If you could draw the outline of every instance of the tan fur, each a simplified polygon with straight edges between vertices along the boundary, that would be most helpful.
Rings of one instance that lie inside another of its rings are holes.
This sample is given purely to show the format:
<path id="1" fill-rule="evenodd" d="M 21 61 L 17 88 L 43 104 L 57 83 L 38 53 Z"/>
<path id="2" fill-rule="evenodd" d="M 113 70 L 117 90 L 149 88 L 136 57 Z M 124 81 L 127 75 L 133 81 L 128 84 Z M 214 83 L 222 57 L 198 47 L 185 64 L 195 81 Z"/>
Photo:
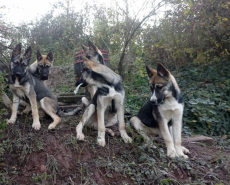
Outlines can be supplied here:
<path id="1" fill-rule="evenodd" d="M 47 55 L 42 55 L 42 59 L 40 61 L 36 61 L 38 65 L 45 65 L 52 66 L 53 64 L 53 62 L 51 62 L 47 59 Z"/>
<path id="2" fill-rule="evenodd" d="M 92 70 L 94 70 L 94 67 L 95 69 L 98 65 L 94 62 L 92 62 L 84 56 L 82 56 L 82 57 L 84 61 L 84 65 L 88 68 Z"/>
<path id="3" fill-rule="evenodd" d="M 56 103 L 54 100 L 46 97 L 44 98 L 40 101 L 40 103 L 42 108 L 48 115 L 52 117 L 53 121 L 49 126 L 48 129 L 54 129 L 61 121 L 61 119 L 57 116 L 55 111 L 54 111 L 53 107 L 55 107 Z"/>
<path id="4" fill-rule="evenodd" d="M 164 78 L 164 79 L 159 77 L 157 74 L 157 70 L 154 69 L 149 67 L 149 68 L 151 71 L 153 76 L 149 79 L 149 84 L 161 84 L 163 85 L 169 82 L 173 83 L 174 87 L 175 85 L 176 91 L 177 89 L 180 93 L 180 91 L 179 87 L 175 79 L 171 74 L 169 70 L 167 70 L 169 74 L 169 77 L 168 78 Z"/>
<path id="5" fill-rule="evenodd" d="M 100 61 L 98 61 L 98 57 L 96 57 L 98 56 L 94 57 L 95 53 L 95 50 L 103 59 L 103 56 L 101 52 L 96 45 L 95 45 L 91 42 L 89 40 L 89 47 L 85 46 L 86 45 L 81 45 L 84 51 L 85 55 L 86 56 L 90 56 L 90 60 L 95 63 L 100 63 Z"/>
<path id="6" fill-rule="evenodd" d="M 110 74 L 108 75 L 107 75 L 107 79 L 109 82 L 113 82 L 115 83 L 121 80 L 122 80 L 120 76 L 118 77 L 117 78 L 117 74 L 109 68 L 104 65 L 101 65 L 101 64 L 90 61 L 89 59 L 83 56 L 82 57 L 84 61 L 84 64 L 85 66 L 93 71 L 94 71 L 98 73 L 105 74 Z"/>
<path id="7" fill-rule="evenodd" d="M 42 59 L 38 61 L 39 60 L 37 60 L 29 66 L 29 70 L 33 73 L 37 70 L 37 66 L 39 65 L 48 66 L 52 67 L 53 65 L 53 61 L 50 62 L 47 58 L 47 55 L 41 55 L 42 57 Z M 44 80 L 43 82 L 45 82 Z"/>
<path id="8" fill-rule="evenodd" d="M 85 53 L 87 50 L 89 50 L 89 47 L 86 46 L 82 44 L 81 45 L 84 50 Z"/>
<path id="9" fill-rule="evenodd" d="M 157 71 L 155 69 L 151 68 L 150 69 L 153 75 L 149 80 L 149 84 L 166 84 L 169 80 L 169 78 L 165 79 L 160 78 L 157 74 Z"/>

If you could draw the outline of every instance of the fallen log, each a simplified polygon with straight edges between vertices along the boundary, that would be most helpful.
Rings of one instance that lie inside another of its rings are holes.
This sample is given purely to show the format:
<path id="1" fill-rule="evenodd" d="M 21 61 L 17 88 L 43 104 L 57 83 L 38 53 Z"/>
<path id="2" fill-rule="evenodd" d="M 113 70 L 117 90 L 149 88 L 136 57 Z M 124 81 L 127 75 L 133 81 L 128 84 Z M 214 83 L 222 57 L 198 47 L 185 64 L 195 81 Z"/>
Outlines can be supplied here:
<path id="1" fill-rule="evenodd" d="M 74 109 L 78 107 L 82 107 L 82 105 L 73 104 L 71 105 L 62 105 L 58 107 L 61 109 L 66 110 L 70 109 Z"/>
<path id="2" fill-rule="evenodd" d="M 213 138 L 205 136 L 199 135 L 195 135 L 197 136 L 192 136 L 187 138 L 183 138 L 183 142 L 188 143 L 195 143 L 197 142 L 204 143 L 210 146 L 215 144 L 215 142 Z"/>
<path id="3" fill-rule="evenodd" d="M 75 96 L 70 95 L 72 96 L 58 96 L 57 98 L 59 102 L 70 103 L 75 103 L 79 102 L 82 98 L 84 96 L 76 95 L 78 96 L 73 95 Z"/>

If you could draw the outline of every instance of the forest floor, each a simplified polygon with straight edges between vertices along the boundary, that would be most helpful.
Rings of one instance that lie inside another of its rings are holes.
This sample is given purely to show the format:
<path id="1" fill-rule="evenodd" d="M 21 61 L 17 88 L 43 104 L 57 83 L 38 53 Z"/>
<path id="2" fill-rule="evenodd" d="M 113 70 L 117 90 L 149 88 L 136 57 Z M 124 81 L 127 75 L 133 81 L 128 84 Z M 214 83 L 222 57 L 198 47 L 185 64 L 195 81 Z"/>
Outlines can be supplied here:
<path id="1" fill-rule="evenodd" d="M 42 127 L 39 131 L 32 130 L 32 118 L 31 114 L 24 116 L 18 116 L 17 122 L 13 125 L 6 127 L 0 139 L 0 185 L 34 185 L 38 184 L 49 185 L 53 184 L 62 185 L 76 185 L 81 184 L 87 185 L 92 184 L 105 185 L 152 184 L 160 184 L 164 185 L 177 184 L 195 184 L 199 185 L 204 184 L 229 184 L 230 180 L 230 144 L 229 140 L 221 138 L 216 140 L 215 145 L 209 146 L 205 144 L 196 142 L 192 143 L 184 142 L 182 145 L 189 149 L 191 153 L 188 160 L 179 158 L 171 159 L 165 155 L 166 151 L 165 145 L 162 139 L 156 138 L 153 140 L 154 146 L 144 148 L 143 143 L 143 139 L 127 125 L 128 134 L 133 138 L 133 143 L 129 144 L 125 144 L 122 140 L 116 125 L 111 128 L 115 133 L 114 138 L 106 133 L 106 147 L 101 147 L 96 144 L 97 131 L 87 128 L 84 129 L 85 141 L 77 141 L 76 136 L 76 127 L 84 111 L 80 111 L 78 115 L 67 117 L 63 117 L 61 123 L 55 130 L 49 131 L 47 126 L 52 122 L 52 118 L 47 117 L 40 119 Z M 58 75 L 50 78 L 49 86 L 54 91 L 59 84 L 63 77 L 60 70 L 56 68 L 53 73 Z M 10 118 L 10 111 L 5 108 L 4 119 Z M 64 88 L 68 88 L 68 83 L 72 85 L 71 79 Z M 182 137 L 189 137 L 184 132 Z"/>

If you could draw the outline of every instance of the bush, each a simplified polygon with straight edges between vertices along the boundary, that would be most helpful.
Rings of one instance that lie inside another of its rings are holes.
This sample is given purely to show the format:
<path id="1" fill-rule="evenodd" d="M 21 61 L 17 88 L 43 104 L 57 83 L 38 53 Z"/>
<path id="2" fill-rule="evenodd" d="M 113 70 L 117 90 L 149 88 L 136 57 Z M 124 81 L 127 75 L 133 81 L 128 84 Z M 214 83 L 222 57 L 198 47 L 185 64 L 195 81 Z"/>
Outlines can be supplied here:
<path id="1" fill-rule="evenodd" d="M 199 68 L 194 67 L 187 69 L 186 68 L 180 69 L 181 73 L 177 81 L 178 81 L 180 87 L 185 101 L 184 120 L 185 124 L 194 129 L 196 132 L 207 135 L 221 135 L 230 134 L 230 83 L 229 63 L 223 62 L 211 65 L 207 65 Z"/>

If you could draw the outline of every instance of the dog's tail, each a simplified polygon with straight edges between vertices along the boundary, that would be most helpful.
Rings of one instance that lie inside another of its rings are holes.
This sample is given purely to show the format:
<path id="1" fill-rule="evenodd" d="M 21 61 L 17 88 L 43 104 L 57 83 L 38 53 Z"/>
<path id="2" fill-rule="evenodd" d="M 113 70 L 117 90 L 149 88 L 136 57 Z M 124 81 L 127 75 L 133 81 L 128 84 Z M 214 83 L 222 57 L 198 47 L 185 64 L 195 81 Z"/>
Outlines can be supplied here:
<path id="1" fill-rule="evenodd" d="M 69 116 L 73 116 L 74 115 L 81 110 L 82 110 L 82 107 L 78 107 L 73 110 L 69 112 L 63 112 L 63 111 L 59 109 L 58 111 L 58 115 L 62 117 Z"/>

